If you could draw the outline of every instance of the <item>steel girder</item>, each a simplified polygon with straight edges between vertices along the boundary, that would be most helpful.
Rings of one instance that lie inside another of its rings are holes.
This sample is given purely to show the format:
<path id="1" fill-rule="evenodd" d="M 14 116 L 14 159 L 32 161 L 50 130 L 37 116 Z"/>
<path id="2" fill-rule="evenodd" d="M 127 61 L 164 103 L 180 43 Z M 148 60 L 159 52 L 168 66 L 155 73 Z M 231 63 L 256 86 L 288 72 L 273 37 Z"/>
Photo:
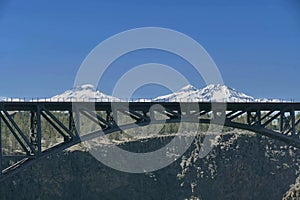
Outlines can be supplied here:
<path id="1" fill-rule="evenodd" d="M 300 117 L 297 115 L 300 110 L 300 103 L 214 103 L 216 110 L 212 110 L 212 104 L 208 102 L 194 103 L 162 102 L 124 102 L 112 103 L 116 106 L 112 107 L 110 102 L 85 103 L 81 101 L 79 110 L 74 110 L 74 104 L 71 102 L 0 102 L 0 147 L 1 151 L 0 158 L 0 181 L 9 175 L 13 174 L 39 160 L 54 153 L 59 152 L 83 141 L 92 139 L 101 135 L 100 133 L 109 134 L 118 131 L 135 127 L 136 125 L 145 126 L 150 123 L 176 123 L 180 122 L 201 123 L 224 123 L 225 126 L 252 131 L 285 142 L 289 145 L 296 147 L 300 147 L 300 139 L 297 126 L 300 122 Z M 3 140 L 3 125 L 10 132 L 22 148 L 23 152 L 20 156 L 20 160 L 9 166 L 3 167 Z M 55 130 L 59 133 L 63 140 L 50 148 L 42 149 L 42 137 L 44 134 L 42 124 L 42 120 L 49 124 Z M 79 115 L 83 115 L 93 122 L 99 125 L 101 130 L 88 133 L 80 137 L 80 127 L 76 127 L 76 119 Z M 30 112 L 29 133 L 24 132 L 19 126 L 17 121 L 11 116 L 10 112 L 26 112 Z M 121 125 L 116 124 L 117 119 L 112 113 L 119 112 L 129 117 L 133 122 Z M 68 115 L 68 125 L 64 124 L 60 119 L 55 116 L 54 112 L 62 112 Z M 154 111 L 165 117 L 164 121 L 160 119 L 155 119 Z M 151 109 L 154 104 L 161 105 L 164 109 Z M 94 111 L 87 109 L 92 103 Z M 200 109 L 193 110 L 195 103 Z M 224 120 L 215 120 L 218 118 L 224 118 Z M 226 109 L 220 112 L 219 108 Z M 96 112 L 102 112 L 101 115 Z"/>

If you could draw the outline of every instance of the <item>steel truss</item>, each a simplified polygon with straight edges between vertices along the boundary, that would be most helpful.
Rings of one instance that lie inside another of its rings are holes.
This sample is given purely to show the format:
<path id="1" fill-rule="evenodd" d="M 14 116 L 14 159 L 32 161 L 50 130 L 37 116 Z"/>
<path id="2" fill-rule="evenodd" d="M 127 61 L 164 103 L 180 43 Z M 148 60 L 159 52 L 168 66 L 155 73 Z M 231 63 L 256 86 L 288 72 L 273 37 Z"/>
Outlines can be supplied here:
<path id="1" fill-rule="evenodd" d="M 111 106 L 111 102 L 101 102 L 93 103 L 96 113 L 88 109 L 92 103 L 80 103 L 80 107 L 74 110 L 74 105 L 70 102 L 0 102 L 0 147 L 1 151 L 0 158 L 0 181 L 9 175 L 13 174 L 37 161 L 50 155 L 59 152 L 83 141 L 99 137 L 99 131 L 92 132 L 79 137 L 79 127 L 74 126 L 79 122 L 75 120 L 79 115 L 83 115 L 93 122 L 98 124 L 102 133 L 107 134 L 126 129 L 129 129 L 137 125 L 141 126 L 145 126 L 150 123 L 175 123 L 179 122 L 204 123 L 215 123 L 226 126 L 255 132 L 277 140 L 281 140 L 294 147 L 300 147 L 300 135 L 297 129 L 300 119 L 297 115 L 300 110 L 300 103 L 214 103 L 214 110 L 212 110 L 212 103 L 194 103 L 160 102 L 126 102 L 112 103 L 116 106 Z M 22 148 L 23 152 L 19 161 L 7 167 L 3 167 L 3 159 L 7 156 L 3 154 L 2 139 L 2 135 L 3 125 L 11 133 Z M 43 134 L 42 121 L 43 120 L 50 124 L 60 135 L 63 139 L 63 141 L 47 149 L 42 149 L 42 138 Z M 11 114 L 13 112 L 26 112 L 30 112 L 30 117 L 28 126 L 29 134 L 20 129 L 18 123 Z M 117 120 L 113 113 L 120 112 L 132 119 L 131 123 L 120 125 L 116 123 Z M 68 126 L 53 114 L 58 111 L 67 114 L 68 118 Z M 155 113 L 159 113 L 166 118 L 163 120 L 155 119 Z M 154 104 L 160 104 L 164 109 L 151 109 Z M 195 105 L 200 108 L 195 110 Z M 186 110 L 181 110 L 183 106 Z M 101 115 L 97 112 L 102 112 Z"/>

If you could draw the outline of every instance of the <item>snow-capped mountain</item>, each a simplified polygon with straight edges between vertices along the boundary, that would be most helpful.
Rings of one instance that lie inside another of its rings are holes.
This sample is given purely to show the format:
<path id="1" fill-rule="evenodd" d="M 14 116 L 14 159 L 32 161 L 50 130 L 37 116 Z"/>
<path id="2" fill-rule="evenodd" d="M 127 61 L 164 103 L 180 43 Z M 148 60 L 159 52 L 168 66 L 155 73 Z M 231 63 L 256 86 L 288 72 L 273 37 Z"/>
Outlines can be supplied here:
<path id="1" fill-rule="evenodd" d="M 238 91 L 225 85 L 217 84 L 212 84 L 200 89 L 198 89 L 191 85 L 188 85 L 173 93 L 155 98 L 154 101 L 164 101 L 177 102 L 175 101 L 184 102 L 207 102 L 211 101 L 224 102 L 277 102 L 281 100 L 275 99 L 258 99 Z"/>
<path id="2" fill-rule="evenodd" d="M 191 85 L 188 85 L 175 92 L 167 95 L 161 96 L 155 98 L 154 101 L 172 101 L 170 102 L 179 101 L 198 101 L 202 101 L 203 97 L 197 93 L 200 92 L 198 91 L 200 90 Z"/>
<path id="3" fill-rule="evenodd" d="M 211 84 L 213 85 L 208 85 L 208 86 L 200 90 L 200 93 L 204 100 L 208 101 L 211 100 L 219 101 L 234 102 L 251 102 L 255 101 L 255 98 L 252 97 L 236 90 L 232 88 L 228 87 L 224 85 L 220 85 L 220 84 L 215 85 Z"/>
<path id="4" fill-rule="evenodd" d="M 55 96 L 47 100 L 56 101 L 97 101 L 106 102 L 115 101 L 119 101 L 119 99 L 115 97 L 107 95 L 101 92 L 96 90 L 94 86 L 90 84 L 84 84 L 86 85 L 79 86 L 72 89 L 68 90 L 61 94 Z"/>
<path id="5" fill-rule="evenodd" d="M 153 99 L 143 99 L 133 100 L 131 101 L 144 102 L 149 102 L 153 101 L 158 102 L 208 102 L 212 101 L 223 102 L 283 102 L 283 100 L 277 99 L 255 98 L 253 97 L 238 91 L 225 85 L 217 84 L 212 84 L 200 89 L 199 89 L 191 85 L 188 85 L 171 94 L 160 96 Z M 72 89 L 68 90 L 61 94 L 52 97 L 47 99 L 41 99 L 29 100 L 32 101 L 57 101 L 61 102 L 68 101 L 86 101 L 109 102 L 114 102 L 123 101 L 118 98 L 108 95 L 96 90 L 94 86 L 90 84 L 79 86 Z M 12 101 L 17 102 L 24 101 L 25 99 L 16 98 L 0 97 L 0 102 Z"/>
<path id="6" fill-rule="evenodd" d="M 200 89 L 199 89 L 191 85 L 188 85 L 171 94 L 160 96 L 153 99 L 140 99 L 134 101 L 144 102 L 148 102 L 153 101 L 158 102 L 162 101 L 163 102 L 208 102 L 212 101 L 223 102 L 281 102 L 277 99 L 261 99 L 253 97 L 238 91 L 225 85 L 217 84 L 212 84 Z M 96 90 L 95 86 L 88 84 L 86 84 L 66 91 L 63 93 L 55 96 L 45 100 L 48 101 L 97 101 L 99 102 L 122 101 L 116 97 L 108 95 Z"/>

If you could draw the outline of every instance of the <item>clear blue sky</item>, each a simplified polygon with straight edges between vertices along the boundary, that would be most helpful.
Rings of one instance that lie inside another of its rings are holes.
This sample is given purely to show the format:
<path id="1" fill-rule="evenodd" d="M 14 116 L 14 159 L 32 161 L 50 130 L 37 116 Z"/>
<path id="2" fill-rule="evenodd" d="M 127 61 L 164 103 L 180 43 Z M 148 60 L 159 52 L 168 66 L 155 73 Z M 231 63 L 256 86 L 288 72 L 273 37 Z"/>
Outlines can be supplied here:
<path id="1" fill-rule="evenodd" d="M 147 1 L 73 0 L 29 0 L 23 1 L 19 0 L 7 1 L 0 0 L 0 96 L 25 97 L 48 97 L 64 91 L 72 87 L 76 73 L 82 61 L 87 55 L 98 43 L 115 34 L 128 29 L 149 26 L 155 26 L 173 29 L 189 35 L 205 47 L 221 71 L 225 84 L 255 97 L 282 98 L 300 100 L 300 3 L 296 0 L 251 0 L 246 1 L 238 0 L 209 0 L 171 1 L 161 0 Z M 157 62 L 161 61 L 182 67 L 186 64 L 182 61 L 173 59 L 171 55 L 165 55 L 150 51 L 148 56 L 145 52 L 130 56 L 119 63 L 128 65 L 152 61 Z M 114 71 L 108 72 L 107 85 L 102 85 L 101 89 L 109 93 L 113 82 L 122 74 L 112 75 Z M 191 70 L 186 76 L 191 76 L 191 83 L 199 87 L 203 86 L 202 80 L 193 79 Z M 164 91 L 154 87 L 158 90 L 152 90 L 153 95 L 158 95 Z M 144 89 L 144 94 L 150 91 L 151 87 Z"/>

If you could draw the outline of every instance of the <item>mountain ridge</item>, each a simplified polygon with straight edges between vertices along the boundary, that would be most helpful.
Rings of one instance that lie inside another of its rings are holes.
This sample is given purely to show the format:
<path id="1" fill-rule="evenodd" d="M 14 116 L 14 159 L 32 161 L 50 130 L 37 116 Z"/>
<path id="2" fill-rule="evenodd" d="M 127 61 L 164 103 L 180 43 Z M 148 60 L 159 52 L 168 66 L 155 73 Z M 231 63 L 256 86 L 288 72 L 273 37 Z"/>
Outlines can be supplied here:
<path id="1" fill-rule="evenodd" d="M 282 100 L 278 99 L 256 98 L 222 84 L 211 84 L 206 86 L 202 88 L 197 88 L 190 84 L 187 85 L 172 93 L 164 95 L 159 96 L 151 99 L 143 98 L 134 99 L 130 99 L 130 101 L 139 102 L 152 102 L 150 101 L 158 102 L 162 101 L 163 102 L 209 102 L 213 101 L 222 102 L 282 102 Z M 100 91 L 96 90 L 96 87 L 90 84 L 85 84 L 80 86 L 74 87 L 62 93 L 49 98 L 44 99 L 28 100 L 31 101 L 54 101 L 52 102 L 61 101 L 85 101 L 106 102 L 115 101 L 113 102 L 124 101 L 128 101 L 128 99 L 124 100 L 113 96 L 108 95 Z M 3 97 L 0 97 L 0 102 L 11 101 L 24 101 L 23 99 Z"/>
<path id="2" fill-rule="evenodd" d="M 59 100 L 68 101 L 78 100 L 97 101 L 105 102 L 114 101 L 121 101 L 117 98 L 109 95 L 107 95 L 97 90 L 96 91 L 96 87 L 90 84 L 86 84 L 84 85 L 78 86 L 68 90 L 61 94 L 56 95 L 50 98 L 49 100 L 54 101 L 61 101 Z"/>
<path id="3" fill-rule="evenodd" d="M 255 98 L 244 93 L 238 91 L 233 88 L 220 84 L 211 84 L 199 89 L 192 85 L 188 84 L 177 91 L 166 95 L 159 96 L 155 98 L 151 99 L 145 99 L 141 98 L 134 101 L 150 102 L 151 101 L 157 102 L 162 101 L 177 102 L 175 101 L 184 102 L 208 102 L 212 101 L 225 102 L 280 102 L 280 100 L 278 99 Z M 79 100 L 81 99 L 99 101 L 122 101 L 122 99 L 108 95 L 96 90 L 94 86 L 89 84 L 86 84 L 66 91 L 49 99 L 52 101 L 67 100 Z"/>

